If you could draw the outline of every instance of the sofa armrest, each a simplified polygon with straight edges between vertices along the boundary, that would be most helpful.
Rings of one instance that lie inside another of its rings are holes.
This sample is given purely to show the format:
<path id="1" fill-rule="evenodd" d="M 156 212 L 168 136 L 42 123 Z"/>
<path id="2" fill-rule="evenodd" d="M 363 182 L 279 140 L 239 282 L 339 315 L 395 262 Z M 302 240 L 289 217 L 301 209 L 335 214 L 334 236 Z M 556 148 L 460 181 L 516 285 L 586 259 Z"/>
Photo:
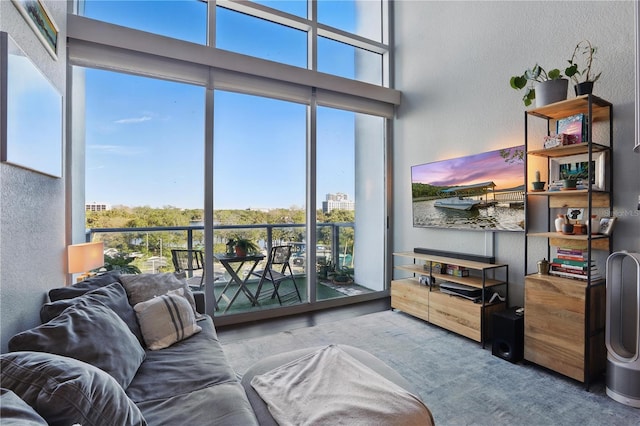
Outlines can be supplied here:
<path id="1" fill-rule="evenodd" d="M 193 291 L 192 293 L 194 297 L 197 312 L 201 314 L 205 314 L 205 293 L 202 291 Z"/>

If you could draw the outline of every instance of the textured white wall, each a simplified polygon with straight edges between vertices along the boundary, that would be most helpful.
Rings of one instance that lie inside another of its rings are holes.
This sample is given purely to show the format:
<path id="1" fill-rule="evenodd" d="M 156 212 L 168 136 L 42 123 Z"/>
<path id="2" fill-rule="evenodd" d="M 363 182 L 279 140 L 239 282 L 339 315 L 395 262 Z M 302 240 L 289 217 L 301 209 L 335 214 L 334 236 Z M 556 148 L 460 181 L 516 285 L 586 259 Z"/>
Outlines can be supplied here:
<path id="1" fill-rule="evenodd" d="M 47 291 L 64 283 L 65 227 L 65 179 L 56 179 L 6 164 L 1 163 L 0 171 L 0 352 L 6 352 L 8 339 L 14 334 L 39 323 L 38 313 Z M 65 94 L 66 52 L 65 44 L 66 34 L 66 2 L 45 0 L 47 6 L 60 30 L 58 60 L 53 60 L 11 1 L 0 1 L 0 30 L 6 31 L 55 85 L 61 93 Z"/>
<path id="2" fill-rule="evenodd" d="M 615 183 L 614 214 L 619 217 L 614 242 L 614 250 L 640 251 L 640 218 L 636 209 L 640 186 L 640 155 L 632 153 L 634 133 L 634 31 L 633 2 L 490 2 L 484 1 L 450 2 L 428 1 L 422 2 L 401 0 L 395 3 L 396 88 L 403 92 L 403 101 L 397 112 L 394 141 L 394 232 L 393 251 L 412 250 L 415 246 L 484 254 L 492 249 L 491 233 L 412 228 L 410 166 L 423 163 L 478 153 L 524 143 L 524 106 L 521 101 L 522 94 L 510 88 L 508 79 L 538 62 L 545 68 L 564 68 L 577 42 L 586 38 L 599 48 L 598 61 L 594 66 L 604 72 L 593 93 L 614 103 L 614 179 Z M 522 233 L 495 233 L 495 254 L 498 261 L 510 264 L 510 298 L 512 304 L 523 304 L 523 272 L 524 238 Z"/>

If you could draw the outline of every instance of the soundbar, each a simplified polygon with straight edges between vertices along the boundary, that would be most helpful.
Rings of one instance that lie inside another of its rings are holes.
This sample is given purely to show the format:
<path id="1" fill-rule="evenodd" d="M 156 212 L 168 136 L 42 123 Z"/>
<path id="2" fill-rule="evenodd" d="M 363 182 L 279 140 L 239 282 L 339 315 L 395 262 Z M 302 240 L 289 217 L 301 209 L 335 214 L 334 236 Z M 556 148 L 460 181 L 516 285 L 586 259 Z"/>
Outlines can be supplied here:
<path id="1" fill-rule="evenodd" d="M 492 264 L 495 264 L 495 256 L 490 256 L 476 255 L 464 253 L 446 251 L 433 249 L 423 248 L 414 248 L 414 252 L 417 253 L 438 256 L 480 262 Z"/>

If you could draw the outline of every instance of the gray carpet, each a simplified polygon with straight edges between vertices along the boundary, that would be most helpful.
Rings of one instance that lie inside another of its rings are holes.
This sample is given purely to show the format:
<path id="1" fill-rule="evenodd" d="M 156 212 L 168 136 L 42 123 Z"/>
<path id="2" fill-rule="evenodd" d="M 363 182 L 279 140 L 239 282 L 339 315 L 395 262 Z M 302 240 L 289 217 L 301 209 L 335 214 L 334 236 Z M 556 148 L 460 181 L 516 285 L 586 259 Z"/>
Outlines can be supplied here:
<path id="1" fill-rule="evenodd" d="M 419 389 L 420 395 L 432 412 L 437 425 L 640 425 L 640 410 L 616 402 L 606 396 L 602 379 L 593 384 L 589 392 L 585 391 L 582 384 L 531 364 L 512 364 L 492 355 L 489 346 L 483 350 L 479 344 L 400 312 L 386 311 L 260 337 L 227 342 L 221 339 L 228 359 L 240 376 L 256 361 L 269 355 L 300 348 L 335 343 L 349 344 L 368 351 L 394 368 Z"/>

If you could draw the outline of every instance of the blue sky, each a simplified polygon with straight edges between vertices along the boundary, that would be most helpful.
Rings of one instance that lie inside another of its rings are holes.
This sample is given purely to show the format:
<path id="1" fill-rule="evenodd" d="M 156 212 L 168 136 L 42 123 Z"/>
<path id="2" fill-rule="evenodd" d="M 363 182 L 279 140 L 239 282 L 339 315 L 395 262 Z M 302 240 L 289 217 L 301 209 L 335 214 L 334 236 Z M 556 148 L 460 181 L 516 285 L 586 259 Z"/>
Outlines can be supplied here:
<path id="1" fill-rule="evenodd" d="M 86 127 L 87 159 L 86 202 L 104 202 L 114 205 L 203 208 L 204 186 L 204 88 L 87 68 L 87 106 Z M 275 100 L 218 91 L 215 98 L 214 200 L 216 209 L 236 208 L 304 207 L 306 180 L 305 162 L 306 106 Z M 206 36 L 205 4 L 198 1 L 87 1 L 86 16 L 202 44 Z M 353 117 L 352 113 L 321 108 L 318 117 L 318 203 L 330 192 L 344 192 L 353 198 Z M 248 25 L 241 19 L 228 25 L 220 25 L 217 37 L 226 48 L 249 53 L 256 48 L 256 56 L 272 55 L 281 62 L 296 64 L 301 60 L 298 37 L 289 37 L 279 27 L 270 33 L 268 27 Z M 352 2 L 324 2 L 318 7 L 328 23 L 347 30 L 354 22 Z M 261 2 L 291 13 L 303 13 L 302 2 L 286 1 L 282 2 Z M 263 39 L 270 39 L 269 44 L 251 43 Z M 337 69 L 337 73 L 353 71 Z"/>

